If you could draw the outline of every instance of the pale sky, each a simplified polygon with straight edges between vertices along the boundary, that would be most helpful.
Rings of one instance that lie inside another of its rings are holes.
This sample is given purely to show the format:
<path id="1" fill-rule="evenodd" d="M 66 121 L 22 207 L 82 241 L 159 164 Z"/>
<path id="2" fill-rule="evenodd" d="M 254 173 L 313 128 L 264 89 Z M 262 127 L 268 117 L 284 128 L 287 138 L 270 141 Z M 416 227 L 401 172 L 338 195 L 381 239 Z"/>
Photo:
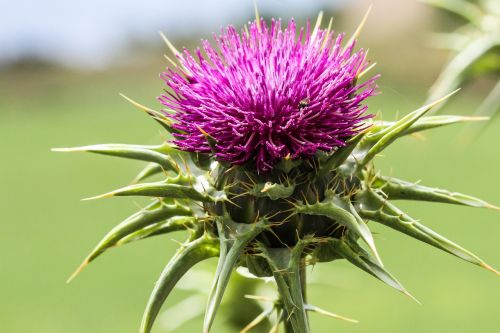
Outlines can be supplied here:
<path id="1" fill-rule="evenodd" d="M 85 1 L 63 0 L 18 0 L 14 1 L 0 0 L 0 65 L 22 57 L 35 56 L 57 62 L 69 66 L 82 67 L 96 67 L 106 64 L 132 40 L 141 40 L 157 42 L 160 29 L 171 37 L 196 35 L 205 36 L 225 25 L 233 23 L 238 24 L 243 20 L 251 18 L 253 11 L 253 0 L 146 0 L 135 1 L 117 0 L 89 0 Z M 287 18 L 291 16 L 306 16 L 315 17 L 320 9 L 330 9 L 350 0 L 259 0 L 258 5 L 261 13 Z"/>

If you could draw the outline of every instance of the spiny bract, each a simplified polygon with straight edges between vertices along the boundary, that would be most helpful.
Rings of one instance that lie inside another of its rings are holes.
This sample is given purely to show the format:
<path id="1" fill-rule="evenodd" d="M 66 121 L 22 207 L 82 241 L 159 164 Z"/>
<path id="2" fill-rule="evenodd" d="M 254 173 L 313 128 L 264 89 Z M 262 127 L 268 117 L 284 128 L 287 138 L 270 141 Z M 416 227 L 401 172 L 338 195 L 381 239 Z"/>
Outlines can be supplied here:
<path id="1" fill-rule="evenodd" d="M 283 322 L 286 332 L 310 332 L 307 311 L 326 312 L 307 303 L 305 297 L 305 266 L 342 258 L 409 296 L 407 291 L 384 267 L 377 252 L 368 221 L 382 224 L 474 264 L 493 270 L 478 257 L 428 228 L 399 209 L 392 201 L 400 199 L 441 202 L 476 207 L 494 207 L 478 198 L 384 176 L 374 169 L 373 159 L 398 138 L 417 132 L 445 125 L 479 119 L 459 116 L 423 116 L 448 96 L 423 107 L 394 122 L 373 121 L 365 118 L 360 102 L 373 93 L 373 79 L 357 83 L 366 72 L 365 53 L 359 52 L 351 56 L 352 42 L 342 49 L 338 38 L 334 39 L 330 29 L 320 29 L 321 14 L 316 26 L 296 39 L 292 22 L 284 32 L 275 21 L 269 30 L 258 17 L 242 38 L 231 28 L 218 41 L 222 58 L 206 42 L 204 46 L 212 65 L 200 54 L 198 63 L 186 52 L 182 55 L 172 48 L 180 64 L 177 69 L 167 71 L 165 79 L 174 92 L 159 99 L 175 110 L 155 111 L 128 99 L 134 105 L 149 114 L 176 138 L 175 145 L 166 142 L 158 146 L 108 144 L 66 149 L 61 151 L 84 151 L 150 162 L 131 185 L 97 197 L 126 196 L 152 196 L 151 203 L 119 224 L 108 233 L 86 259 L 78 271 L 111 247 L 179 230 L 187 230 L 188 237 L 164 269 L 150 297 L 141 326 L 141 333 L 149 332 L 163 303 L 181 277 L 197 263 L 208 258 L 220 257 L 205 314 L 204 333 L 209 331 L 231 275 L 236 267 L 245 267 L 256 277 L 274 277 L 279 297 L 273 308 L 277 319 L 276 326 Z M 274 55 L 292 51 L 308 59 L 304 69 L 285 69 L 286 65 L 297 66 L 297 62 L 277 64 Z M 141 182 L 149 176 L 164 174 L 166 179 L 155 182 Z M 245 331 L 272 314 L 267 310 L 247 327 Z M 261 55 L 269 58 L 252 61 L 261 47 L 267 48 Z M 266 129 L 265 119 L 279 123 Z M 289 77 L 279 71 L 299 74 L 300 78 Z M 304 86 L 300 89 L 288 80 L 296 80 Z M 325 71 L 316 68 L 326 65 L 334 69 Z M 261 82 L 264 78 L 288 81 Z M 298 129 L 293 133 L 286 132 L 288 128 Z M 293 124 L 287 127 L 288 116 Z"/>

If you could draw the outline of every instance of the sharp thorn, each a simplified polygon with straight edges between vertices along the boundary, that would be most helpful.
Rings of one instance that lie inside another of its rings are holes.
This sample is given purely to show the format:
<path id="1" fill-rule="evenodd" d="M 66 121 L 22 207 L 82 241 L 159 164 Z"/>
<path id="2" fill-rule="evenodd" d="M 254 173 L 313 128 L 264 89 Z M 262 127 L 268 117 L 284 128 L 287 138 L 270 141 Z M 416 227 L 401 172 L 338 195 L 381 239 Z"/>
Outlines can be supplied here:
<path id="1" fill-rule="evenodd" d="M 258 1 L 254 0 L 254 7 L 256 23 L 258 31 L 260 32 L 261 30 L 260 19 L 261 21 L 258 9 L 257 2 Z"/>
<path id="2" fill-rule="evenodd" d="M 314 41 L 321 25 L 322 20 L 323 16 L 323 11 L 320 11 L 317 18 L 314 29 L 311 36 L 311 41 Z"/>
<path id="3" fill-rule="evenodd" d="M 178 66 L 175 62 L 174 60 L 173 60 L 165 54 L 164 53 L 164 58 L 171 63 L 174 67 L 178 67 Z"/>
<path id="4" fill-rule="evenodd" d="M 99 199 L 104 198 L 109 198 L 114 196 L 113 192 L 108 192 L 103 194 L 91 197 L 81 199 L 81 201 L 87 201 Z"/>
<path id="5" fill-rule="evenodd" d="M 352 36 L 349 40 L 345 47 L 346 50 L 353 42 L 354 42 L 361 32 L 368 18 L 373 6 L 374 5 L 370 4 L 363 18 L 355 31 Z"/>
<path id="6" fill-rule="evenodd" d="M 371 64 L 359 74 L 358 75 L 357 77 L 358 79 L 361 78 L 372 69 L 378 64 L 375 62 Z"/>
<path id="7" fill-rule="evenodd" d="M 118 94 L 125 99 L 137 108 L 149 114 L 153 113 L 154 114 L 158 112 L 156 111 L 151 109 L 133 100 L 125 95 L 121 93 Z"/>
<path id="8" fill-rule="evenodd" d="M 479 265 L 482 267 L 496 274 L 496 275 L 500 275 L 500 272 L 495 269 L 489 265 L 483 262 Z"/>
<path id="9" fill-rule="evenodd" d="M 77 275 L 79 275 L 82 270 L 89 264 L 89 260 L 87 259 L 85 259 L 82 263 L 69 277 L 65 282 L 69 284 Z"/>
<path id="10" fill-rule="evenodd" d="M 269 302 L 275 302 L 276 300 L 274 298 L 262 296 L 256 295 L 251 295 L 248 294 L 244 295 L 244 298 L 248 299 L 264 301 Z"/>
<path id="11" fill-rule="evenodd" d="M 77 148 L 51 148 L 51 151 L 56 152 L 74 152 L 78 151 L 81 152 L 86 150 L 79 147 L 75 147 Z"/>
<path id="12" fill-rule="evenodd" d="M 441 103 L 456 93 L 462 89 L 460 88 L 458 88 L 450 93 L 426 105 L 427 108 L 432 108 L 437 105 Z"/>
<path id="13" fill-rule="evenodd" d="M 462 119 L 466 121 L 487 121 L 491 119 L 491 117 L 485 116 L 464 116 Z"/>
<path id="14" fill-rule="evenodd" d="M 179 56 L 180 54 L 179 52 L 174 46 L 167 38 L 164 33 L 160 31 L 159 33 L 162 38 L 166 44 L 167 46 L 170 50 L 175 56 Z"/>
<path id="15" fill-rule="evenodd" d="M 500 207 L 487 203 L 486 205 L 486 209 L 487 208 L 500 211 Z"/>
<path id="16" fill-rule="evenodd" d="M 359 321 L 358 320 L 346 317 L 336 314 L 330 312 L 318 307 L 312 305 L 308 305 L 309 310 L 317 313 L 320 314 L 330 317 L 353 323 L 359 323 Z"/>
<path id="17" fill-rule="evenodd" d="M 415 297 L 405 289 L 403 289 L 402 292 L 403 294 L 411 299 L 417 303 L 417 304 L 422 305 L 422 303 Z"/>

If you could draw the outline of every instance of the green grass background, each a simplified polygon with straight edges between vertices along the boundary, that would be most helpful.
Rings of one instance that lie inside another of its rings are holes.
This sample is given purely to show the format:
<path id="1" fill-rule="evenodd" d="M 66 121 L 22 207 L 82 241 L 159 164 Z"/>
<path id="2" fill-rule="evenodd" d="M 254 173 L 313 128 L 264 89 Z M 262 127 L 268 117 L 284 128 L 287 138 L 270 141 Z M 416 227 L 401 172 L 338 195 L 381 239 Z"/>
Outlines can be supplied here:
<path id="1" fill-rule="evenodd" d="M 179 234 L 154 238 L 111 250 L 91 265 L 71 285 L 64 282 L 105 232 L 135 210 L 143 201 L 127 198 L 104 199 L 100 201 L 80 202 L 81 198 L 104 192 L 127 183 L 141 167 L 140 163 L 96 155 L 51 153 L 49 148 L 100 143 L 157 143 L 164 135 L 156 124 L 124 101 L 117 93 L 122 92 L 151 106 L 157 106 L 154 98 L 162 90 L 162 82 L 155 78 L 159 67 L 150 66 L 145 70 L 116 70 L 93 74 L 44 69 L 26 69 L 1 73 L 0 88 L 0 207 L 1 217 L 0 248 L 0 333 L 122 333 L 137 332 L 142 312 L 155 280 L 177 245 L 171 238 L 182 239 Z M 314 332 L 370 333 L 389 332 L 424 333 L 497 333 L 500 326 L 499 280 L 498 276 L 382 227 L 374 226 L 379 249 L 386 265 L 423 304 L 419 305 L 345 262 L 322 264 L 314 268 L 310 279 L 318 281 L 310 287 L 309 296 L 312 303 L 338 313 L 361 320 L 359 324 L 351 324 L 311 314 Z M 500 122 L 496 121 L 476 141 L 466 142 L 458 137 L 465 126 L 457 125 L 425 133 L 425 139 L 405 138 L 394 144 L 376 164 L 387 173 L 406 179 L 476 195 L 499 205 L 500 167 Z M 421 221 L 474 252 L 494 266 L 500 267 L 498 236 L 500 231 L 500 212 L 428 203 L 411 204 L 401 202 L 402 206 Z M 415 109 L 424 98 L 425 87 L 404 86 L 383 77 L 380 81 L 383 94 L 371 99 L 371 111 L 382 110 L 385 120 Z M 471 113 L 479 103 L 474 93 L 467 93 L 446 107 L 446 113 Z M 180 328 L 177 332 L 201 332 L 201 320 L 197 319 Z M 187 296 L 185 291 L 175 290 L 165 305 L 171 305 Z M 214 332 L 235 332 L 218 317 Z M 167 332 L 160 324 L 153 332 Z M 214 270 L 215 260 L 204 266 Z"/>

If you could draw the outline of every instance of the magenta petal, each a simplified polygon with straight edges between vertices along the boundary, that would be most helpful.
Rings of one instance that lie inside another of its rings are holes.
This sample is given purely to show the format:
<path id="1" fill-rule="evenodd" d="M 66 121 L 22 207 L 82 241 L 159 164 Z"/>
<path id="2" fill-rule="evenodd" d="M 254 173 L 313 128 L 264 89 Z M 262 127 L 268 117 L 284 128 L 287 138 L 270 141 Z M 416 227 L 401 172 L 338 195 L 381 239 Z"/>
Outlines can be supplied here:
<path id="1" fill-rule="evenodd" d="M 293 19 L 283 31 L 280 20 L 272 20 L 270 27 L 262 19 L 259 30 L 256 22 L 251 22 L 247 34 L 230 26 L 214 37 L 216 48 L 207 41 L 202 42 L 202 49 L 196 49 L 194 56 L 187 49 L 177 57 L 184 69 L 169 69 L 160 76 L 172 91 L 159 97 L 159 102 L 177 112 L 170 116 L 175 122 L 175 127 L 185 133 L 176 136 L 174 142 L 180 149 L 196 152 L 209 152 L 210 148 L 200 128 L 212 136 L 217 142 L 216 157 L 234 164 L 254 163 L 259 171 L 266 171 L 287 155 L 297 158 L 313 155 L 318 150 L 329 151 L 344 144 L 346 140 L 367 127 L 364 100 L 376 93 L 375 76 L 361 84 L 356 84 L 356 77 L 368 64 L 365 51 L 353 52 L 353 44 L 345 49 L 342 44 L 343 35 L 334 36 L 320 29 L 313 39 L 309 30 L 300 29 L 298 37 Z"/>

